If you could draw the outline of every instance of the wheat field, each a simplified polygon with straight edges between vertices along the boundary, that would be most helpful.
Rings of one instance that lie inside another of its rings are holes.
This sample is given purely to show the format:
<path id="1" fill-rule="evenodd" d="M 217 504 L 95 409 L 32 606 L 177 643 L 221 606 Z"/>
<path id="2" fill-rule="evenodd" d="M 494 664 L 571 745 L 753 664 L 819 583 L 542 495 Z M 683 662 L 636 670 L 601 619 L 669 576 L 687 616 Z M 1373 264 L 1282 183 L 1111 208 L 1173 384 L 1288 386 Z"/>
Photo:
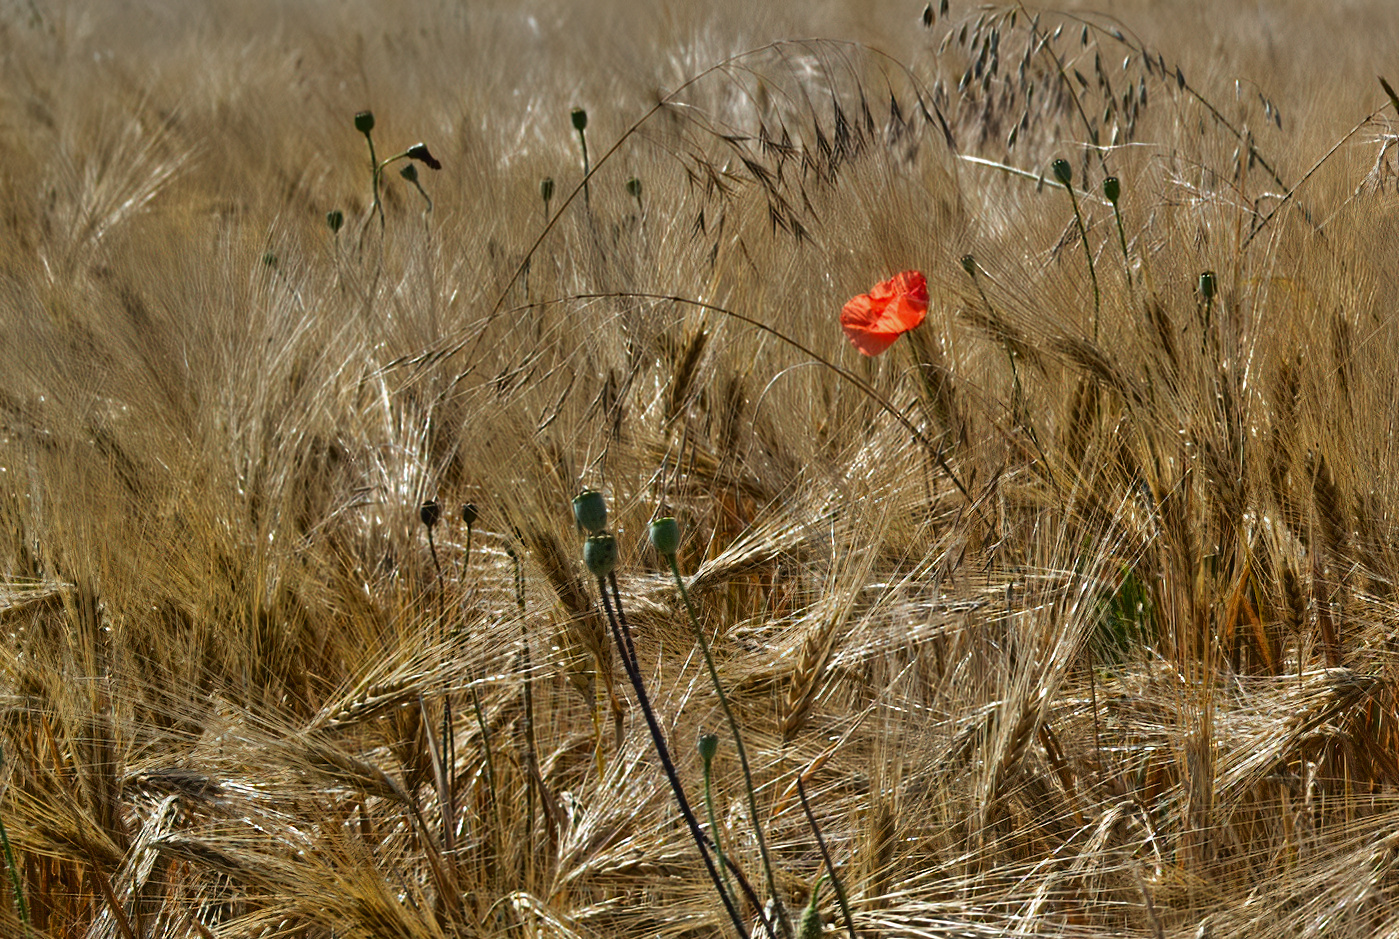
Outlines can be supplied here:
<path id="1" fill-rule="evenodd" d="M 989 5 L 567 2 L 130 4 L 29 0 L 0 8 L 0 815 L 5 837 L 0 936 L 313 939 L 800 937 L 1399 937 L 1399 325 L 1399 106 L 1377 77 L 1399 82 L 1399 22 L 1386 0 Z M 857 353 L 838 324 L 846 300 L 907 269 L 927 275 L 928 318 L 878 358 Z M 620 557 L 610 599 L 588 568 L 569 500 L 586 488 L 604 494 Z M 682 530 L 676 560 L 726 698 L 721 701 L 666 560 L 648 544 L 648 522 L 673 514 Z M 632 678 L 634 663 L 702 835 L 683 822 Z M 617 615 L 635 637 L 634 658 L 613 642 Z M 442 168 L 403 154 L 421 141 Z"/>

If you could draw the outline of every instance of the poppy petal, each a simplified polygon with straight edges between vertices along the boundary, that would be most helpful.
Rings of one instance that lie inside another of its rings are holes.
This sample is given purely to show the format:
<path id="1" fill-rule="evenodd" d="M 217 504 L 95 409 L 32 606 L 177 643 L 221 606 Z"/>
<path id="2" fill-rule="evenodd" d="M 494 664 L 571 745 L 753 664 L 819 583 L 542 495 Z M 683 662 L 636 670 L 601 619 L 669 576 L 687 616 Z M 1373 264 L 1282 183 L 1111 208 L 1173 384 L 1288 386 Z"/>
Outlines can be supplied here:
<path id="1" fill-rule="evenodd" d="M 840 319 L 843 330 L 854 346 L 863 354 L 871 356 L 884 352 L 904 333 L 920 325 L 926 316 L 928 296 L 925 276 L 919 271 L 905 271 L 875 286 L 867 293 L 856 296 L 845 304 Z"/>

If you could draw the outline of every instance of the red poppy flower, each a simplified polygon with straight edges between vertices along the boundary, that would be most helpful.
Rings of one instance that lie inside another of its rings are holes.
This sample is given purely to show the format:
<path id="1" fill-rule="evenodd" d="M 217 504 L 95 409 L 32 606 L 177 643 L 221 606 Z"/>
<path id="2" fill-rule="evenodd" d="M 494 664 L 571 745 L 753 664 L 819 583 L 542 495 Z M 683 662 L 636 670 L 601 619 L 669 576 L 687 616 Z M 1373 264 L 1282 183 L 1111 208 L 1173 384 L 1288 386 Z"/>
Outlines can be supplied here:
<path id="1" fill-rule="evenodd" d="M 844 305 L 840 319 L 843 330 L 852 343 L 862 354 L 873 356 L 882 353 L 894 343 L 900 335 L 920 325 L 926 315 L 929 300 L 925 276 L 919 271 L 905 271 L 877 285 L 867 293 L 854 297 Z"/>

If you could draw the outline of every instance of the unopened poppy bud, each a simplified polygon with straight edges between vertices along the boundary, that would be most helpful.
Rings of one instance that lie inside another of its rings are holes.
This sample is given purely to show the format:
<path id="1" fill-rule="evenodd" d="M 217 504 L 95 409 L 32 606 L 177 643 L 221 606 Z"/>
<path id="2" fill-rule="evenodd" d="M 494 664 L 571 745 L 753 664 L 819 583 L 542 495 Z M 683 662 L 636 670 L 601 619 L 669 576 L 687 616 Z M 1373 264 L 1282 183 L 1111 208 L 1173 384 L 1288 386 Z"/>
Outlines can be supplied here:
<path id="1" fill-rule="evenodd" d="M 607 511 L 605 497 L 599 492 L 589 489 L 583 491 L 572 500 L 573 511 L 576 523 L 580 532 L 599 533 L 607 526 Z"/>
<path id="2" fill-rule="evenodd" d="M 418 183 L 418 173 L 414 164 L 409 163 L 403 166 L 399 171 L 400 176 L 405 180 L 411 183 Z"/>
<path id="3" fill-rule="evenodd" d="M 1199 293 L 1207 300 L 1211 300 L 1216 295 L 1216 274 L 1212 271 L 1205 271 L 1200 274 L 1198 284 Z"/>
<path id="4" fill-rule="evenodd" d="M 441 504 L 435 499 L 431 499 L 424 502 L 420 508 L 420 518 L 423 524 L 430 529 L 434 527 L 440 519 L 441 515 Z"/>
<path id="5" fill-rule="evenodd" d="M 1052 164 L 1052 172 L 1056 180 L 1066 187 L 1070 186 L 1072 182 L 1072 170 L 1068 161 L 1061 159 L 1055 159 Z"/>
<path id="6" fill-rule="evenodd" d="M 616 540 L 610 533 L 600 532 L 589 537 L 585 543 L 583 554 L 585 564 L 591 574 L 600 579 L 612 573 L 617 565 L 618 551 Z"/>
<path id="7" fill-rule="evenodd" d="M 406 155 L 411 159 L 422 162 L 434 170 L 440 170 L 442 165 L 437 159 L 433 157 L 425 143 L 420 142 L 412 146 L 406 151 Z"/>
<path id="8" fill-rule="evenodd" d="M 1109 176 L 1104 179 L 1103 184 L 1103 191 L 1105 196 L 1112 204 L 1116 205 L 1120 195 L 1120 182 L 1118 178 L 1114 176 Z"/>
<path id="9" fill-rule="evenodd" d="M 719 745 L 719 739 L 717 735 L 713 734 L 703 734 L 698 739 L 698 751 L 706 767 L 711 763 L 717 753 Z"/>
<path id="10" fill-rule="evenodd" d="M 326 222 L 332 233 L 337 233 L 342 228 L 344 221 L 344 216 L 342 210 L 336 209 L 327 213 L 326 218 Z"/>
<path id="11" fill-rule="evenodd" d="M 964 270 L 971 276 L 975 277 L 976 273 L 976 263 L 973 255 L 968 254 L 961 256 L 960 263 Z"/>
<path id="12" fill-rule="evenodd" d="M 461 519 L 468 528 L 473 527 L 479 515 L 477 507 L 474 503 L 468 502 L 461 506 Z"/>
<path id="13" fill-rule="evenodd" d="M 586 110 L 577 107 L 572 109 L 571 116 L 572 124 L 575 130 L 581 133 L 585 130 L 588 122 L 588 118 Z"/>
<path id="14" fill-rule="evenodd" d="M 540 182 L 540 193 L 543 200 L 546 204 L 551 200 L 554 194 L 555 184 L 553 178 L 545 176 Z"/>
<path id="15" fill-rule="evenodd" d="M 374 128 L 375 124 L 375 119 L 372 111 L 367 110 L 355 113 L 354 120 L 354 125 L 356 130 L 366 135 L 370 134 Z"/>
<path id="16" fill-rule="evenodd" d="M 626 182 L 626 189 L 629 195 L 633 198 L 640 200 L 642 193 L 642 184 L 639 178 L 633 177 Z"/>
<path id="17" fill-rule="evenodd" d="M 667 557 L 672 556 L 677 552 L 680 540 L 680 531 L 677 520 L 673 517 L 668 516 L 651 521 L 649 528 L 649 535 L 652 546 L 660 554 Z"/>

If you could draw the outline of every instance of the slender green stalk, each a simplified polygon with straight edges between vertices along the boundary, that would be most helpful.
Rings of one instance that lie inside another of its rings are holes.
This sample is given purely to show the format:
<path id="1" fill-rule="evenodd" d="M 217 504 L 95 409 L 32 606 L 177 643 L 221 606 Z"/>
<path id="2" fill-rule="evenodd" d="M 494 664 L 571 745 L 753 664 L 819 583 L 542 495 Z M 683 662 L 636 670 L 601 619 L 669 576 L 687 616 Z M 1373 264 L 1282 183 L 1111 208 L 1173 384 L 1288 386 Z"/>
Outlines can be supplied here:
<path id="1" fill-rule="evenodd" d="M 738 754 L 745 782 L 745 788 L 749 810 L 763 865 L 769 893 L 777 913 L 778 922 L 786 936 L 793 935 L 791 923 L 777 889 L 775 877 L 758 810 L 752 773 L 737 721 L 732 711 L 713 660 L 708 642 L 692 604 L 678 567 L 675 552 L 666 554 L 666 559 L 680 593 L 694 633 L 700 646 L 711 681 L 715 689 Z"/>
<path id="2" fill-rule="evenodd" d="M 378 161 L 372 135 L 372 131 L 375 125 L 374 113 L 368 111 L 357 112 L 354 118 L 354 125 L 365 137 L 368 145 L 372 178 L 372 210 L 371 215 L 377 215 L 381 224 L 381 232 L 385 224 L 384 214 L 380 197 L 380 165 Z"/>
<path id="3" fill-rule="evenodd" d="M 708 734 L 701 737 L 699 741 L 699 751 L 702 758 L 705 806 L 710 828 L 717 866 L 725 888 L 732 893 L 732 887 L 729 881 L 712 795 L 712 761 L 718 746 L 718 735 Z"/>
<path id="4" fill-rule="evenodd" d="M 1104 179 L 1103 186 L 1104 194 L 1112 206 L 1119 239 L 1120 248 L 1124 259 L 1124 267 L 1130 292 L 1134 292 L 1134 285 L 1129 254 L 1125 238 L 1125 231 L 1119 206 L 1120 188 L 1120 180 L 1114 176 L 1110 176 Z"/>
<path id="5" fill-rule="evenodd" d="M 1063 185 L 1070 197 L 1076 222 L 1084 248 L 1093 289 L 1094 300 L 1093 339 L 1097 341 L 1099 332 L 1100 294 L 1091 250 L 1086 230 L 1072 183 L 1072 170 L 1067 161 L 1060 159 L 1054 161 L 1052 168 L 1056 179 Z"/>
<path id="6" fill-rule="evenodd" d="M 31 935 L 31 923 L 25 895 L 19 874 L 18 866 L 2 819 L 0 819 L 0 846 L 2 846 L 13 893 L 13 898 L 17 913 L 24 926 L 26 938 Z"/>

